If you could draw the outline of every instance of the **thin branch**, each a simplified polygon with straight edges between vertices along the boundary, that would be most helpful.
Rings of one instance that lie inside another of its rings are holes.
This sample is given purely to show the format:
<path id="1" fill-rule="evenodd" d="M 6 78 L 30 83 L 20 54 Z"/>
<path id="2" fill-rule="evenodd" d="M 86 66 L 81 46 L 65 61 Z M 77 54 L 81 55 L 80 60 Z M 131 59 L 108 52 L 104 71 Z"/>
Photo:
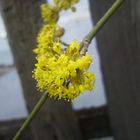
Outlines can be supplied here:
<path id="1" fill-rule="evenodd" d="M 46 101 L 48 97 L 48 95 L 46 92 L 39 100 L 37 104 L 35 106 L 32 111 L 27 118 L 21 127 L 18 131 L 15 136 L 12 140 L 19 140 L 19 139 L 22 134 L 26 129 L 35 117 L 40 110 L 42 106 L 43 106 Z"/>
<path id="2" fill-rule="evenodd" d="M 81 54 L 83 54 L 83 55 L 87 52 L 89 45 L 97 33 L 101 30 L 104 25 L 110 18 L 117 10 L 122 4 L 125 0 L 116 0 L 116 2 L 114 2 L 114 3 L 104 15 L 97 23 L 94 27 L 86 36 L 81 43 Z"/>
<path id="3" fill-rule="evenodd" d="M 60 41 L 63 45 L 69 47 L 67 46 L 71 45 L 61 40 Z"/>

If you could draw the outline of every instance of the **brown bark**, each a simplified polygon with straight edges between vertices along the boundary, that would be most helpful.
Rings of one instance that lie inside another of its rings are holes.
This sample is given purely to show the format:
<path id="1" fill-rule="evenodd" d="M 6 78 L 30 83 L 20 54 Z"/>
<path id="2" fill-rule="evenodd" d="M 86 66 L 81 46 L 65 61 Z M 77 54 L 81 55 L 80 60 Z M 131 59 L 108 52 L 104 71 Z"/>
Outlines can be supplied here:
<path id="1" fill-rule="evenodd" d="M 101 63 L 104 79 L 105 84 L 108 103 L 113 131 L 116 140 L 136 140 L 140 138 L 140 79 L 140 72 L 139 74 L 140 68 L 140 0 L 126 0 L 122 7 L 118 10 L 99 33 L 97 36 L 97 44 L 101 59 Z M 90 6 L 93 20 L 96 23 L 106 10 L 110 7 L 114 0 L 90 0 Z"/>
<path id="2" fill-rule="evenodd" d="M 36 45 L 36 34 L 41 24 L 40 14 L 40 10 L 39 5 L 46 0 L 26 0 L 28 1 L 22 0 L 0 0 L 1 11 L 3 16 L 7 31 L 8 35 L 8 39 L 13 53 L 15 64 L 17 67 L 24 93 L 24 94 L 29 112 L 30 112 L 37 101 L 40 97 L 41 94 L 38 94 L 36 89 L 34 80 L 32 78 L 32 72 L 34 65 L 35 61 L 35 57 L 32 51 Z M 32 124 L 32 129 L 37 140 L 42 140 L 80 140 L 80 134 L 76 119 L 72 109 L 70 103 L 61 101 L 48 100 L 47 104 L 42 108 L 40 112 L 35 119 Z"/>

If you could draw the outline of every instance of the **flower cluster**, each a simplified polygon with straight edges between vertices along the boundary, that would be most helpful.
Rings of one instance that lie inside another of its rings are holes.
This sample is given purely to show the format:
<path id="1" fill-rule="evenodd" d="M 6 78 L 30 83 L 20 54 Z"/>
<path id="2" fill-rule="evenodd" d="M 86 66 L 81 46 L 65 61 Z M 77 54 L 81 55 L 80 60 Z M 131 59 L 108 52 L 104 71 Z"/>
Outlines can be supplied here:
<path id="1" fill-rule="evenodd" d="M 42 12 L 42 16 L 45 22 L 48 23 L 57 22 L 58 18 L 59 20 L 59 15 L 60 11 L 64 10 L 68 10 L 69 8 L 73 9 L 71 10 L 74 11 L 76 10 L 74 6 L 72 6 L 80 0 L 54 0 L 55 5 L 47 4 L 42 4 L 41 7 Z"/>
<path id="2" fill-rule="evenodd" d="M 88 53 L 83 56 L 80 55 L 80 44 L 78 41 L 74 40 L 74 41 L 70 43 L 69 47 L 64 51 L 60 40 L 56 34 L 56 30 L 60 28 L 59 27 L 56 21 L 50 21 L 50 17 L 55 15 L 49 13 L 45 13 L 44 9 L 42 9 L 42 15 L 47 24 L 44 24 L 38 35 L 38 36 L 37 40 L 38 46 L 34 51 L 37 55 L 36 60 L 37 58 L 37 63 L 35 64 L 35 68 L 33 72 L 33 76 L 34 78 L 37 82 L 37 86 L 40 91 L 47 91 L 50 97 L 53 97 L 59 99 L 73 100 L 74 99 L 86 90 L 92 90 L 94 85 L 95 79 L 95 75 L 92 73 L 87 71 L 89 67 L 92 62 L 91 56 Z M 61 5 L 63 4 L 64 9 L 70 8 L 73 3 L 79 1 L 77 0 L 55 0 L 55 3 Z M 48 10 L 50 9 L 45 9 Z"/>

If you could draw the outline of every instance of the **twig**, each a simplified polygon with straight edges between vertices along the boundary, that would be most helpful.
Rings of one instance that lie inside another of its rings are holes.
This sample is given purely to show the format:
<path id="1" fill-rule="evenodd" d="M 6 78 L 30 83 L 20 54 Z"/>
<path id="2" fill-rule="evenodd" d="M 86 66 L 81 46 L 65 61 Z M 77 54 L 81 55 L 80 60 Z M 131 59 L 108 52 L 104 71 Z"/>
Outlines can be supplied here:
<path id="1" fill-rule="evenodd" d="M 40 99 L 33 109 L 32 111 L 27 118 L 21 127 L 18 131 L 15 136 L 12 140 L 19 140 L 19 139 L 21 135 L 29 125 L 35 117 L 40 110 L 41 108 L 44 104 L 48 97 L 47 93 L 45 93 Z"/>
<path id="2" fill-rule="evenodd" d="M 114 3 L 104 15 L 97 23 L 94 27 L 85 37 L 81 43 L 81 55 L 85 55 L 86 51 L 87 52 L 89 45 L 97 33 L 101 30 L 104 25 L 110 18 L 117 10 L 125 0 L 116 0 L 116 2 L 114 2 Z"/>
<path id="3" fill-rule="evenodd" d="M 63 45 L 69 47 L 67 46 L 71 45 L 61 40 L 60 41 Z"/>

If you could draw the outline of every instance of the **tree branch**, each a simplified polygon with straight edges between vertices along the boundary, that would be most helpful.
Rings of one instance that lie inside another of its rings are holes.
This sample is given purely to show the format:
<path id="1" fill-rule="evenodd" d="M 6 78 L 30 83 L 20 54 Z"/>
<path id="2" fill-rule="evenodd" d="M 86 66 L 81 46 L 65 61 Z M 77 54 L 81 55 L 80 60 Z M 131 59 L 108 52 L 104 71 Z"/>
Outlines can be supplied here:
<path id="1" fill-rule="evenodd" d="M 97 33 L 101 30 L 104 25 L 110 18 L 117 10 L 122 4 L 125 0 L 116 0 L 116 2 L 114 2 L 114 3 L 104 15 L 97 23 L 94 27 L 85 37 L 81 43 L 81 54 L 84 55 L 85 55 L 86 51 L 87 52 L 89 45 Z"/>

